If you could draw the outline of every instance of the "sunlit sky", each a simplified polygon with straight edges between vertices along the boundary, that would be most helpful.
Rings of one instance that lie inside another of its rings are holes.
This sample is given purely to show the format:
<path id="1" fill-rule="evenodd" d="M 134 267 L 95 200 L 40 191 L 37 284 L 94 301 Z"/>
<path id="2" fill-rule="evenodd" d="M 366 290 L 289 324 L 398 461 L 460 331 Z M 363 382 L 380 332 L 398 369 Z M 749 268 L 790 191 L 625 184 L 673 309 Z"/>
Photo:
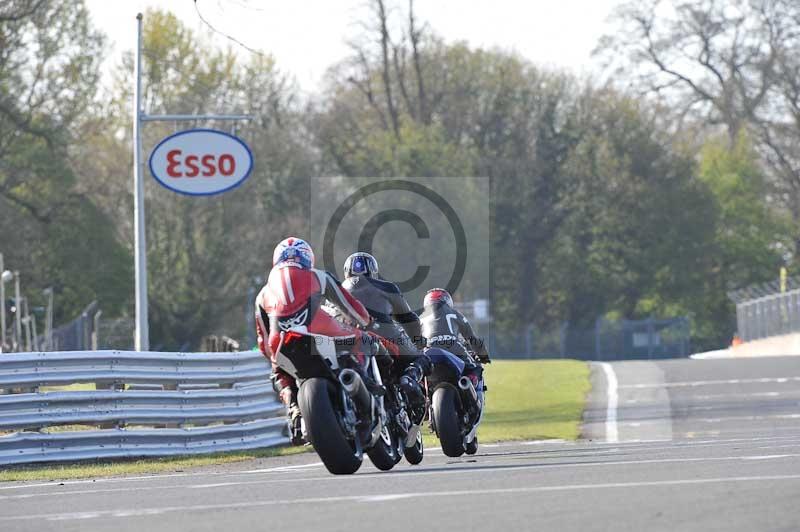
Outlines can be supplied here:
<path id="1" fill-rule="evenodd" d="M 606 20 L 618 0 L 415 0 L 415 10 L 418 17 L 447 40 L 467 40 L 472 46 L 494 47 L 515 51 L 540 65 L 570 69 L 577 72 L 590 72 L 592 68 L 590 55 L 600 36 L 607 30 Z M 312 92 L 317 89 L 327 67 L 346 56 L 349 50 L 347 41 L 362 31 L 357 23 L 365 14 L 365 0 L 197 0 L 197 6 L 206 18 L 220 30 L 232 35 L 249 46 L 273 54 L 281 70 L 293 74 L 305 91 Z M 133 48 L 135 43 L 135 14 L 151 7 L 159 7 L 170 11 L 191 28 L 205 30 L 196 13 L 193 0 L 86 0 L 95 24 L 109 36 L 111 48 L 106 64 L 116 64 L 122 52 Z M 399 6 L 404 10 L 408 2 L 387 0 L 387 5 Z M 218 34 L 213 40 L 220 46 L 229 42 Z M 404 11 L 394 11 L 399 20 Z"/>

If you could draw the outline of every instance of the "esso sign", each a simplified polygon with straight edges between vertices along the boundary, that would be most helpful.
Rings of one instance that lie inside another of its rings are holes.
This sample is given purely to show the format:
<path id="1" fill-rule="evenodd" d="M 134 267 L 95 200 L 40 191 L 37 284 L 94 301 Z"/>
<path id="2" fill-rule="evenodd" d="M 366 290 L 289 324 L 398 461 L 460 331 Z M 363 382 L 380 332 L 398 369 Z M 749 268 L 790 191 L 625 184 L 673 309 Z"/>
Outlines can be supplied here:
<path id="1" fill-rule="evenodd" d="M 206 129 L 194 129 L 179 132 L 164 139 L 157 145 L 151 154 L 149 161 L 150 170 L 155 179 L 165 187 L 176 192 L 189 195 L 210 195 L 222 193 L 238 186 L 249 176 L 253 166 L 253 159 L 251 151 L 243 141 L 236 137 L 221 131 Z"/>

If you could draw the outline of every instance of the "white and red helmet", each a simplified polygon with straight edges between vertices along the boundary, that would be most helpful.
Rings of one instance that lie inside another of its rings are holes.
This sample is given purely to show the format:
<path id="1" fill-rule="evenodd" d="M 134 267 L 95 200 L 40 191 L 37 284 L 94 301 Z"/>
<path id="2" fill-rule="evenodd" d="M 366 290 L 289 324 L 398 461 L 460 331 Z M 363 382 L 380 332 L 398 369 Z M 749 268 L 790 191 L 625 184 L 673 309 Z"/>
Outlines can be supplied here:
<path id="1" fill-rule="evenodd" d="M 448 291 L 444 289 L 440 288 L 435 288 L 428 291 L 425 296 L 423 303 L 424 307 L 429 307 L 435 304 L 440 302 L 452 307 L 454 306 L 452 297 Z"/>
<path id="2" fill-rule="evenodd" d="M 312 248 L 305 240 L 295 237 L 288 237 L 279 243 L 275 248 L 273 255 L 273 266 L 286 262 L 295 263 L 304 268 L 309 269 L 314 267 L 315 258 Z"/>

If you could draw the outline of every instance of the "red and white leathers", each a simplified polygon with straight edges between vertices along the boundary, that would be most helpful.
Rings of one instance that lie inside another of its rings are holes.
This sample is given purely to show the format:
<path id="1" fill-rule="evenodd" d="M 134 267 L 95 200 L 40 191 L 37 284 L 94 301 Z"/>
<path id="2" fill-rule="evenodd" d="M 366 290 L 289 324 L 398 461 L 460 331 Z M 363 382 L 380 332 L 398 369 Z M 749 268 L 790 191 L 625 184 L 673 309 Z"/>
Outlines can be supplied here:
<path id="1" fill-rule="evenodd" d="M 361 332 L 340 322 L 321 309 L 320 305 L 326 300 L 337 307 L 345 316 L 358 325 L 365 326 L 369 324 L 370 315 L 362 304 L 341 287 L 337 279 L 328 272 L 311 268 L 304 268 L 296 262 L 281 262 L 272 268 L 267 282 L 256 298 L 255 311 L 258 345 L 261 352 L 271 361 L 274 377 L 274 383 L 283 400 L 288 403 L 292 388 L 296 389 L 294 379 L 276 365 L 276 352 L 280 342 L 280 332 L 292 326 L 305 325 L 310 332 L 338 339 L 355 338 L 355 345 L 360 346 Z"/>

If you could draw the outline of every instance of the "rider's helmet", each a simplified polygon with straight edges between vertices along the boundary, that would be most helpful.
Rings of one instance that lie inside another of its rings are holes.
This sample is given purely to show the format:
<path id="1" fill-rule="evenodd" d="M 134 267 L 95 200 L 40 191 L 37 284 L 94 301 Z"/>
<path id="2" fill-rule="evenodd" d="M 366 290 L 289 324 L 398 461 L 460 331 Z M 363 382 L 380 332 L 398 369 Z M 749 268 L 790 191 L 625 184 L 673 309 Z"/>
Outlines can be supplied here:
<path id="1" fill-rule="evenodd" d="M 344 277 L 349 278 L 353 276 L 362 276 L 371 277 L 378 273 L 378 265 L 376 260 L 371 254 L 363 252 L 357 252 L 350 255 L 346 260 L 344 264 Z"/>
<path id="2" fill-rule="evenodd" d="M 424 307 L 430 307 L 437 303 L 443 303 L 453 308 L 453 298 L 447 290 L 440 288 L 435 288 L 428 291 L 425 296 L 423 303 Z"/>
<path id="3" fill-rule="evenodd" d="M 294 237 L 289 237 L 280 242 L 276 247 L 273 254 L 273 266 L 283 263 L 296 263 L 302 268 L 309 269 L 314 267 L 314 254 L 312 248 L 305 240 Z"/>

